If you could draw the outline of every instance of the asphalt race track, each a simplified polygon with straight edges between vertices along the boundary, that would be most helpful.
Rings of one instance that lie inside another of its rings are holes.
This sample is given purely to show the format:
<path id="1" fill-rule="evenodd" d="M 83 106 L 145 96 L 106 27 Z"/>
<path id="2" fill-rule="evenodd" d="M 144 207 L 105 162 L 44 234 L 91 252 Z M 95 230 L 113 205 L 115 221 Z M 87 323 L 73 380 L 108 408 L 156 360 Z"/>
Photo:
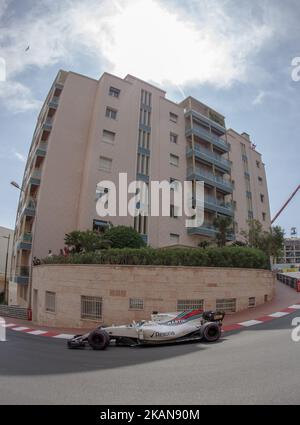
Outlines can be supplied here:
<path id="1" fill-rule="evenodd" d="M 0 404 L 7 404 L 179 404 L 278 404 L 300 404 L 300 344 L 291 340 L 292 318 L 300 316 L 299 311 L 284 317 L 240 331 L 228 333 L 216 344 L 193 343 L 159 347 L 134 348 L 110 346 L 106 351 L 80 350 L 67 350 L 65 341 L 52 338 L 34 336 L 7 330 L 7 342 L 0 343 Z"/>

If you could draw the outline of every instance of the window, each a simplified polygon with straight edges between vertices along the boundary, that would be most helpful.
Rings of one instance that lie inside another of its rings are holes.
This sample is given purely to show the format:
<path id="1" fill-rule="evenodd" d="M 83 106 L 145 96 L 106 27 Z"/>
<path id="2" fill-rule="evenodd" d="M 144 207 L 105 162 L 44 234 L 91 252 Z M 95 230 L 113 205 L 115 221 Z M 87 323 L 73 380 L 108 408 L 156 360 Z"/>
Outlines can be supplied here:
<path id="1" fill-rule="evenodd" d="M 143 104 L 147 106 L 151 107 L 151 97 L 152 97 L 151 93 L 146 91 L 142 89 L 141 92 L 141 104 Z"/>
<path id="2" fill-rule="evenodd" d="M 84 319 L 96 320 L 102 318 L 102 298 L 100 297 L 85 296 L 81 296 L 81 318 Z"/>
<path id="3" fill-rule="evenodd" d="M 46 291 L 45 294 L 45 310 L 48 312 L 55 312 L 56 310 L 56 293 L 48 291 Z"/>
<path id="4" fill-rule="evenodd" d="M 93 231 L 96 231 L 100 233 L 104 233 L 109 227 L 109 223 L 108 221 L 95 219 L 93 221 Z"/>
<path id="5" fill-rule="evenodd" d="M 216 310 L 220 310 L 225 312 L 228 313 L 232 313 L 236 312 L 236 299 L 232 298 L 228 298 L 230 299 L 217 299 L 216 302 Z"/>
<path id="6" fill-rule="evenodd" d="M 260 162 L 258 161 L 256 161 L 256 164 L 257 168 L 260 168 Z"/>
<path id="7" fill-rule="evenodd" d="M 111 86 L 109 90 L 109 95 L 114 97 L 118 98 L 120 94 L 120 90 L 116 88 Z"/>
<path id="8" fill-rule="evenodd" d="M 144 308 L 144 303 L 143 299 L 137 298 L 130 298 L 129 301 L 129 309 L 132 310 L 143 310 Z"/>
<path id="9" fill-rule="evenodd" d="M 117 110 L 113 109 L 109 107 L 107 107 L 106 110 L 106 117 L 111 118 L 109 119 L 114 119 L 114 121 L 117 117 Z"/>
<path id="10" fill-rule="evenodd" d="M 180 182 L 176 179 L 171 177 L 169 180 L 170 184 L 170 190 L 176 191 L 179 190 L 179 184 Z"/>
<path id="11" fill-rule="evenodd" d="M 262 177 L 258 177 L 258 180 L 261 185 L 263 181 Z"/>
<path id="12" fill-rule="evenodd" d="M 177 144 L 178 140 L 178 135 L 173 133 L 170 133 L 170 142 L 173 143 Z"/>
<path id="13" fill-rule="evenodd" d="M 266 295 L 268 294 L 264 295 L 264 301 L 265 303 L 268 302 L 268 295 Z"/>
<path id="14" fill-rule="evenodd" d="M 169 117 L 170 121 L 176 123 L 177 123 L 178 119 L 178 115 L 174 114 L 175 113 L 170 112 Z"/>
<path id="15" fill-rule="evenodd" d="M 256 305 L 256 298 L 254 297 L 250 297 L 248 300 L 248 308 L 254 308 Z"/>
<path id="16" fill-rule="evenodd" d="M 107 143 L 114 143 L 116 133 L 109 131 L 104 129 L 103 131 L 102 140 Z"/>
<path id="17" fill-rule="evenodd" d="M 183 311 L 195 309 L 203 309 L 204 302 L 203 299 L 199 299 L 201 300 L 178 300 L 177 303 L 177 311 Z"/>
<path id="18" fill-rule="evenodd" d="M 100 164 L 99 166 L 100 170 L 106 171 L 110 172 L 112 168 L 112 159 L 100 156 Z"/>
<path id="19" fill-rule="evenodd" d="M 179 242 L 180 235 L 178 234 L 171 233 L 170 236 L 170 241 L 174 244 L 178 244 Z"/>
<path id="20" fill-rule="evenodd" d="M 173 154 L 170 154 L 170 164 L 178 167 L 179 165 L 179 157 Z"/>
<path id="21" fill-rule="evenodd" d="M 248 211 L 248 220 L 252 220 L 254 216 L 253 213 L 253 211 Z"/>
<path id="22" fill-rule="evenodd" d="M 170 217 L 173 218 L 178 218 L 177 206 L 176 208 L 174 205 L 170 205 Z"/>
<path id="23" fill-rule="evenodd" d="M 139 132 L 139 137 L 138 144 L 139 146 L 149 150 L 150 144 L 150 133 L 140 129 Z"/>
<path id="24" fill-rule="evenodd" d="M 264 211 L 262 214 L 262 220 L 265 221 L 266 221 L 266 214 Z"/>
<path id="25" fill-rule="evenodd" d="M 264 201 L 264 195 L 262 194 L 260 194 L 260 199 L 263 204 Z"/>

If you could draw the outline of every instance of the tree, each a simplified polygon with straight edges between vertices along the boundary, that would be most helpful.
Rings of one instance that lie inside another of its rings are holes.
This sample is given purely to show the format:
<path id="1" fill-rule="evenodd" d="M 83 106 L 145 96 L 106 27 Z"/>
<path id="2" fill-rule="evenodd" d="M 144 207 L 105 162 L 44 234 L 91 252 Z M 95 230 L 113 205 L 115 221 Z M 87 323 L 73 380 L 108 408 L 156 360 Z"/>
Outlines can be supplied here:
<path id="1" fill-rule="evenodd" d="M 247 221 L 248 227 L 248 231 L 242 230 L 240 233 L 244 238 L 246 245 L 251 246 L 249 247 L 261 248 L 262 241 L 263 237 L 263 233 L 262 225 L 259 221 L 255 219 L 252 219 Z"/>
<path id="2" fill-rule="evenodd" d="M 272 227 L 269 232 L 263 230 L 261 223 L 257 220 L 249 220 L 248 223 L 249 227 L 248 231 L 241 231 L 241 235 L 244 237 L 246 243 L 249 247 L 258 248 L 265 252 L 269 257 L 273 258 L 280 257 L 283 246 L 284 240 L 284 230 L 279 226 Z"/>
<path id="3" fill-rule="evenodd" d="M 232 219 L 231 217 L 218 215 L 214 220 L 214 225 L 217 231 L 216 236 L 216 242 L 219 247 L 222 247 L 226 245 L 227 237 L 230 232 L 232 232 Z"/>
<path id="4" fill-rule="evenodd" d="M 204 240 L 200 242 L 199 241 L 198 247 L 205 249 L 209 247 L 210 246 L 210 242 L 208 240 Z"/>
<path id="5" fill-rule="evenodd" d="M 111 241 L 111 248 L 140 248 L 146 246 L 146 245 L 142 237 L 136 230 L 131 227 L 123 226 L 117 226 L 113 227 L 105 231 L 105 238 Z"/>
<path id="6" fill-rule="evenodd" d="M 91 230 L 83 231 L 77 231 L 77 230 L 65 235 L 65 244 L 70 247 L 71 251 L 75 253 L 86 252 L 93 252 L 100 249 L 105 249 L 109 248 L 111 244 L 109 240 L 103 235 Z"/>

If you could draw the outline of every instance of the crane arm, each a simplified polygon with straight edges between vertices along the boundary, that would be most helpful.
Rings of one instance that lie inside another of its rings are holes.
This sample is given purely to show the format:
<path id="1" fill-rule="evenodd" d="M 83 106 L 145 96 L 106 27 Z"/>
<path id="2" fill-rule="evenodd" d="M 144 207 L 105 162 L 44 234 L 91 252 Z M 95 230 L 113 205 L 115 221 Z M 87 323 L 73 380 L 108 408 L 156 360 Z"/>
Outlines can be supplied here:
<path id="1" fill-rule="evenodd" d="M 272 219 L 271 223 L 273 224 L 279 216 L 284 210 L 290 202 L 294 197 L 300 188 L 300 185 L 298 185 L 298 186 L 288 199 L 277 213 L 273 219 Z"/>

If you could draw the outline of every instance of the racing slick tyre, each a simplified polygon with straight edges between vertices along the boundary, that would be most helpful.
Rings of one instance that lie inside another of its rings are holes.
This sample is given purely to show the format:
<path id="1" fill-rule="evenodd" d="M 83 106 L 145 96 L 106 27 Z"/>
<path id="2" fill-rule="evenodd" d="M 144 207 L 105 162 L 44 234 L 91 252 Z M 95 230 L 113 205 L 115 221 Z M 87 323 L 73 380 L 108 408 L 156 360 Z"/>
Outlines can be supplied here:
<path id="1" fill-rule="evenodd" d="M 91 347 L 95 350 L 103 350 L 109 345 L 110 339 L 108 333 L 105 331 L 100 329 L 96 329 L 89 334 L 88 338 L 88 342 Z"/>
<path id="2" fill-rule="evenodd" d="M 220 338 L 221 334 L 221 329 L 219 325 L 215 323 L 208 323 L 208 324 L 204 326 L 203 333 L 203 337 L 205 341 L 210 342 L 215 342 Z"/>

